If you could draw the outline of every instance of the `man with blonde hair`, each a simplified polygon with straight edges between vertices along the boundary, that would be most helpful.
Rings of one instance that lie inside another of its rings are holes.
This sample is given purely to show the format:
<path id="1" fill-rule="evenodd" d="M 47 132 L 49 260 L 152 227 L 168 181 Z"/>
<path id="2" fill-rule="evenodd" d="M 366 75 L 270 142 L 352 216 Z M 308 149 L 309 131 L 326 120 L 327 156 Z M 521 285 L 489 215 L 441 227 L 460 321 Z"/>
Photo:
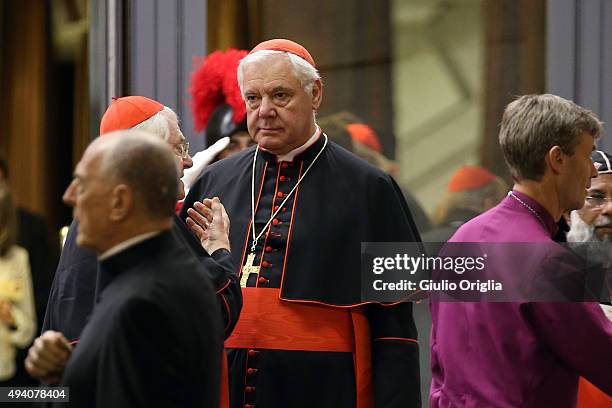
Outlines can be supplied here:
<path id="1" fill-rule="evenodd" d="M 543 407 L 572 408 L 576 406 L 578 379 L 580 374 L 608 393 L 612 390 L 610 371 L 612 365 L 612 326 L 596 303 L 563 301 L 552 302 L 548 295 L 560 293 L 574 296 L 585 289 L 581 285 L 560 288 L 569 292 L 548 291 L 558 283 L 573 283 L 580 272 L 575 266 L 574 255 L 551 240 L 557 229 L 557 223 L 564 212 L 582 207 L 592 178 L 597 175 L 591 156 L 595 141 L 602 132 L 602 124 L 593 113 L 569 101 L 554 95 L 525 95 L 510 103 L 503 114 L 499 138 L 502 151 L 515 183 L 508 196 L 492 209 L 461 226 L 449 241 L 451 246 L 457 243 L 479 243 L 482 247 L 500 249 L 486 260 L 486 270 L 513 277 L 528 286 L 534 282 L 545 290 L 542 298 L 521 298 L 511 302 L 474 301 L 466 302 L 430 302 L 432 317 L 431 352 L 432 382 L 430 392 L 430 407 Z M 519 248 L 530 248 L 523 253 L 514 243 L 528 243 Z"/>

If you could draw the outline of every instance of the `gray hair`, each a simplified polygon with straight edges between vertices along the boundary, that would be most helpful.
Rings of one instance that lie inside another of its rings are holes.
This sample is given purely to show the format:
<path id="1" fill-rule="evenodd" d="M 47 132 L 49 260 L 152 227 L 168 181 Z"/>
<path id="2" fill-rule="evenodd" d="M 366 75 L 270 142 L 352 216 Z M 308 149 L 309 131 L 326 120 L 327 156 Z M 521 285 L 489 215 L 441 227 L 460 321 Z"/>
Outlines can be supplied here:
<path id="1" fill-rule="evenodd" d="M 571 155 L 580 141 L 580 135 L 585 132 L 597 139 L 602 132 L 602 123 L 594 113 L 570 101 L 555 95 L 523 95 L 506 106 L 503 116 L 499 136 L 499 142 L 507 165 L 514 180 L 540 180 L 545 171 L 545 156 L 553 146 L 559 146 L 565 154 Z"/>
<path id="2" fill-rule="evenodd" d="M 275 55 L 283 55 L 287 57 L 292 65 L 295 78 L 299 81 L 304 90 L 307 94 L 312 95 L 312 91 L 316 80 L 321 80 L 320 74 L 312 65 L 302 58 L 292 53 L 275 50 L 261 50 L 248 55 L 241 59 L 237 71 L 237 80 L 242 94 L 243 88 L 244 66 L 250 63 L 256 62 Z"/>
<path id="3" fill-rule="evenodd" d="M 144 131 L 147 132 L 152 133 L 160 137 L 165 141 L 168 141 L 170 137 L 170 128 L 169 121 L 174 121 L 178 124 L 178 118 L 175 112 L 171 109 L 165 106 L 163 109 L 147 119 L 132 127 L 131 129 Z"/>
<path id="4" fill-rule="evenodd" d="M 112 177 L 118 182 L 126 184 L 141 201 L 151 217 L 156 219 L 173 216 L 175 208 L 176 198 L 178 194 L 178 182 L 179 175 L 175 156 L 168 145 L 150 132 L 134 130 L 121 130 L 104 136 L 110 143 L 104 153 L 101 164 L 100 173 Z M 109 141 L 109 136 L 115 139 Z"/>

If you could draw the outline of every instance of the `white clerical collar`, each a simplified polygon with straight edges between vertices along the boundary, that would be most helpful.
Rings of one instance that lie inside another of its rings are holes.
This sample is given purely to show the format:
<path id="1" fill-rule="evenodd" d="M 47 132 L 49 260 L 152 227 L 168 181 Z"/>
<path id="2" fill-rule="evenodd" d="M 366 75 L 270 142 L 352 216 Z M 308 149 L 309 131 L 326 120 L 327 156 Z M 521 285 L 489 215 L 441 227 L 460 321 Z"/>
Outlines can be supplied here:
<path id="1" fill-rule="evenodd" d="M 277 161 L 293 161 L 295 157 L 299 154 L 303 152 L 309 147 L 317 141 L 321 133 L 319 126 L 315 124 L 316 128 L 315 131 L 309 140 L 299 147 L 283 155 L 277 156 Z"/>
<path id="2" fill-rule="evenodd" d="M 155 231 L 142 234 L 136 236 L 126 240 L 112 247 L 99 256 L 98 259 L 100 261 L 107 259 L 135 245 L 161 233 L 159 229 L 158 231 Z"/>

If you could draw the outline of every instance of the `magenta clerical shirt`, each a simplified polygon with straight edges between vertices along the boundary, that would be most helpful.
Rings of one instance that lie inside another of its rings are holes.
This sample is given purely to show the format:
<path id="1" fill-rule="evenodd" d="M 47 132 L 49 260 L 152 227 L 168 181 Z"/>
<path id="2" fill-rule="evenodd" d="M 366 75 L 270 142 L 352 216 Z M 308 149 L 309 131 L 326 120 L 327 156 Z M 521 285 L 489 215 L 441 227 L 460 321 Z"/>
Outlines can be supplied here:
<path id="1" fill-rule="evenodd" d="M 430 393 L 430 407 L 473 407 L 572 408 L 576 406 L 578 381 L 579 376 L 583 376 L 612 396 L 612 326 L 596 303 L 569 303 L 518 302 L 512 303 L 456 302 L 432 302 L 430 307 L 432 315 L 431 352 L 432 383 Z M 540 220 L 524 205 L 509 195 L 497 206 L 463 225 L 448 242 L 552 242 L 551 237 L 557 229 L 555 221 L 545 208 L 525 194 L 513 192 L 539 215 Z M 529 268 L 529 264 L 517 259 L 515 268 Z"/>

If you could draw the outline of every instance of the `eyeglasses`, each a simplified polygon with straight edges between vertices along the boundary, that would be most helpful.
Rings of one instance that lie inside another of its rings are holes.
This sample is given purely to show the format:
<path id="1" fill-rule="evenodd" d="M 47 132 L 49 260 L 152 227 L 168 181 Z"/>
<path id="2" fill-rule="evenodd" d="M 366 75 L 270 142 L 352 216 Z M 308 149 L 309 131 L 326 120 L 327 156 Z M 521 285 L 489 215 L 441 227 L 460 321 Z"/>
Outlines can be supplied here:
<path id="1" fill-rule="evenodd" d="M 603 205 L 604 205 L 604 203 L 608 201 L 612 201 L 612 197 L 607 197 L 599 195 L 595 195 L 597 196 L 587 196 L 586 198 L 586 202 L 590 205 L 594 207 L 599 207 Z"/>
<path id="2" fill-rule="evenodd" d="M 189 142 L 183 142 L 179 143 L 170 143 L 173 147 L 173 149 L 176 155 L 184 159 L 189 155 Z"/>

